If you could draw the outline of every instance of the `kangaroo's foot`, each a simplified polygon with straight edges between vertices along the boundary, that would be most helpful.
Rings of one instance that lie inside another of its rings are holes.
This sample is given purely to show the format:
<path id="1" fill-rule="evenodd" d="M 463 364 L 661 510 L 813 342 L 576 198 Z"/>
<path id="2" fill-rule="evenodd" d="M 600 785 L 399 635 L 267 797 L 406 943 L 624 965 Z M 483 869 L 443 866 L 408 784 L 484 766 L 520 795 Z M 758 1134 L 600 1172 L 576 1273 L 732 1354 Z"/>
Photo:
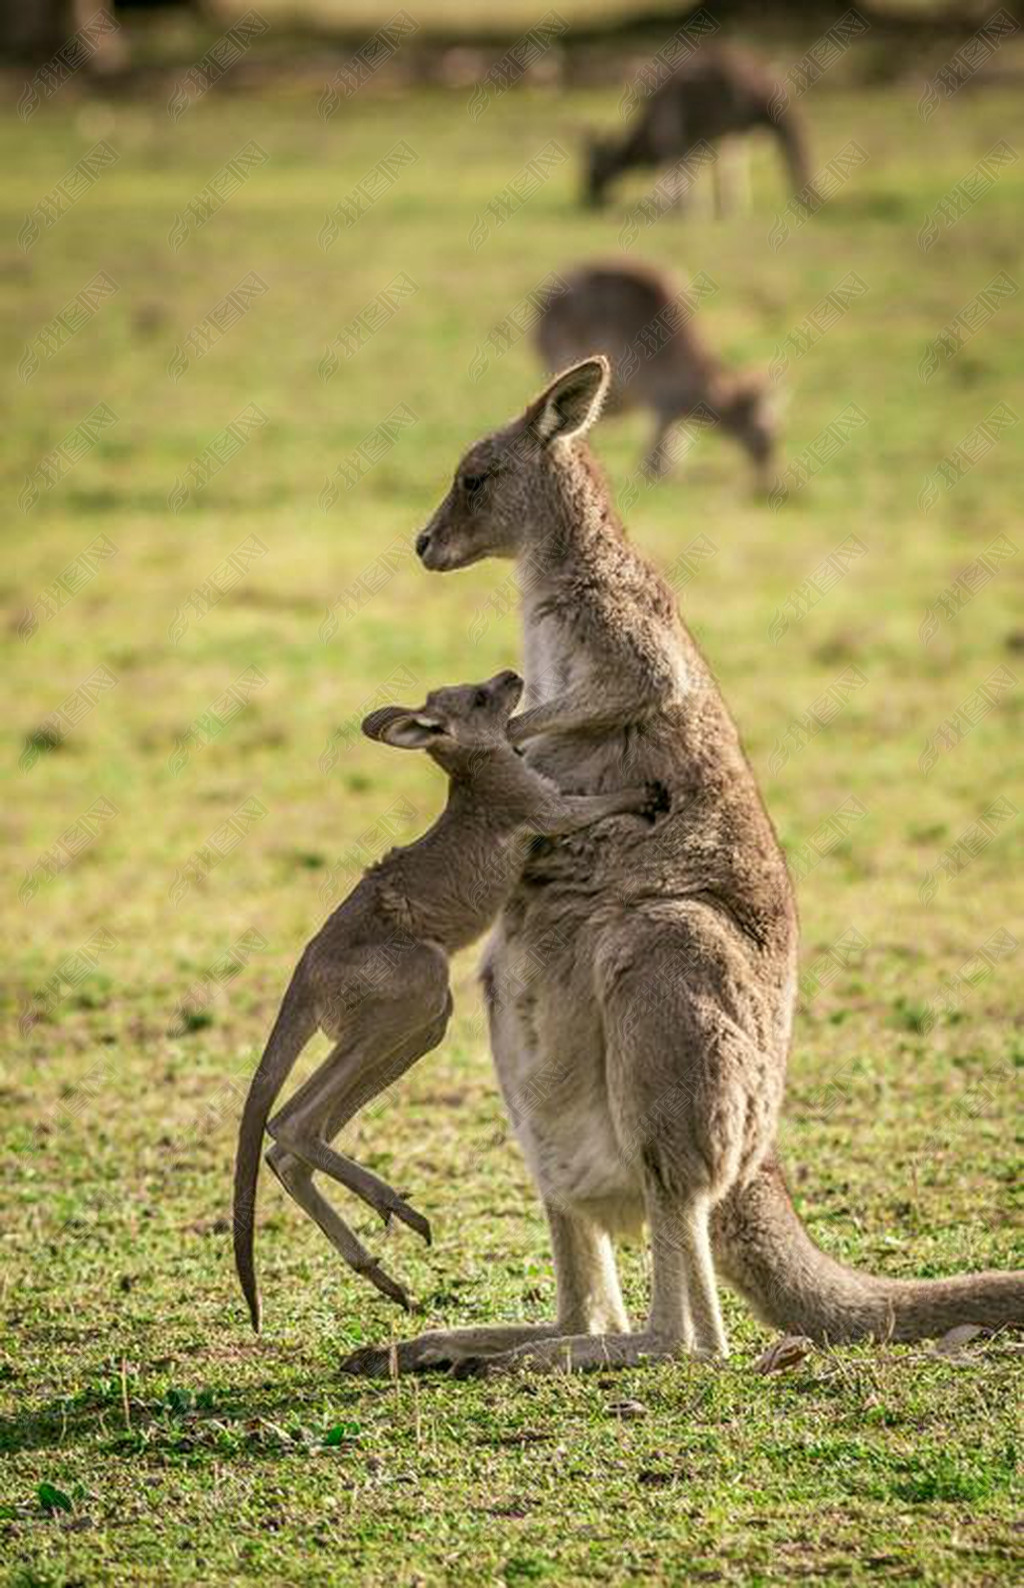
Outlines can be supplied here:
<path id="1" fill-rule="evenodd" d="M 632 1334 L 581 1335 L 550 1338 L 537 1343 L 528 1343 L 496 1355 L 465 1358 L 453 1365 L 453 1376 L 457 1378 L 488 1378 L 513 1374 L 599 1371 L 620 1369 L 669 1360 L 712 1359 L 712 1352 L 691 1350 L 681 1343 L 668 1341 L 645 1332 Z"/>
<path id="2" fill-rule="evenodd" d="M 392 1346 L 368 1346 L 360 1348 L 341 1361 L 341 1371 L 354 1375 L 388 1378 L 396 1372 L 400 1374 L 433 1370 L 457 1369 L 465 1361 L 482 1362 L 489 1358 L 510 1355 L 515 1348 L 558 1336 L 558 1325 L 553 1323 L 538 1325 L 481 1326 L 444 1331 L 432 1331 Z"/>

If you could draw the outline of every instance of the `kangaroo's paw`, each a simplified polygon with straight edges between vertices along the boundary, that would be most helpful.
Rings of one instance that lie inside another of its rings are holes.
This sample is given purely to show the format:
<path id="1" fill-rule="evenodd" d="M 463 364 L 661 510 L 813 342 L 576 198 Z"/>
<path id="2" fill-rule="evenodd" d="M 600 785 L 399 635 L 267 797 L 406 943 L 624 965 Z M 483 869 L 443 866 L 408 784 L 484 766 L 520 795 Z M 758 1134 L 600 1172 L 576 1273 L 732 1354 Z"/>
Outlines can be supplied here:
<path id="1" fill-rule="evenodd" d="M 646 817 L 652 824 L 658 815 L 668 812 L 671 808 L 671 797 L 666 785 L 657 779 L 648 783 L 646 790 L 646 798 L 640 814 Z"/>

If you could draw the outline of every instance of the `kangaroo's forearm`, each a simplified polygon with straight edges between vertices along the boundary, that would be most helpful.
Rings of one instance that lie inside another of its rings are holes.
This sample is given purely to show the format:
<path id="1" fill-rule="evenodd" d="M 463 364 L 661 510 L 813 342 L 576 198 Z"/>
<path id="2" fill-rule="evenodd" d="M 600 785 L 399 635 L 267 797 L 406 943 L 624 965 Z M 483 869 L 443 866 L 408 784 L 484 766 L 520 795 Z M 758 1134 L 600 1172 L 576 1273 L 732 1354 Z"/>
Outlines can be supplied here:
<path id="1" fill-rule="evenodd" d="M 573 690 L 521 713 L 511 719 L 508 730 L 510 740 L 515 746 L 541 734 L 577 732 L 605 733 L 613 730 L 637 712 L 637 701 L 621 696 L 599 695 L 596 688 Z"/>

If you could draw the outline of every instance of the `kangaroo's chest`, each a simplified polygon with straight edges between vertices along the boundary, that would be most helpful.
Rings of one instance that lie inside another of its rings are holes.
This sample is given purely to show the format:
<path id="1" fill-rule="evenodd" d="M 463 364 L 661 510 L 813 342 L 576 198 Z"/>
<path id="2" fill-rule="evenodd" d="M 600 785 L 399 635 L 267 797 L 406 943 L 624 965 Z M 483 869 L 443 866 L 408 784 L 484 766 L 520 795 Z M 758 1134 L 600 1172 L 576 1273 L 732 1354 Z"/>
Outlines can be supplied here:
<path id="1" fill-rule="evenodd" d="M 580 668 L 565 644 L 564 621 L 563 617 L 541 612 L 528 627 L 524 639 L 524 670 L 526 685 L 522 709 L 546 702 L 566 692 L 579 681 Z"/>

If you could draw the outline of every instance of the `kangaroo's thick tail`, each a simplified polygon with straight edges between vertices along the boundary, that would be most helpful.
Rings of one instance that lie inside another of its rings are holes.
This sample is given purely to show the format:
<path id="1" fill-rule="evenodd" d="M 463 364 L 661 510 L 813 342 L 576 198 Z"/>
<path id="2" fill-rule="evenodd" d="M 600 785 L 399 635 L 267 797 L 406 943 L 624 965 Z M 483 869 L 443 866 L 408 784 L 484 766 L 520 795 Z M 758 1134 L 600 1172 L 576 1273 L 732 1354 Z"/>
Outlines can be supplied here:
<path id="1" fill-rule="evenodd" d="M 735 1189 L 715 1211 L 712 1230 L 716 1265 L 723 1279 L 739 1292 L 763 1322 L 784 1331 L 832 1344 L 866 1337 L 907 1341 L 938 1336 L 960 1324 L 973 1324 L 991 1328 L 1024 1322 L 1024 1272 L 988 1271 L 926 1281 L 889 1280 L 849 1269 L 814 1246 L 791 1202 L 781 1169 L 772 1158 L 745 1187 Z"/>
<path id="2" fill-rule="evenodd" d="M 300 981 L 301 969 L 296 971 L 286 993 L 265 1050 L 253 1078 L 244 1106 L 239 1133 L 234 1179 L 233 1236 L 236 1269 L 250 1313 L 253 1329 L 259 1333 L 261 1321 L 261 1307 L 254 1262 L 254 1226 L 257 1183 L 265 1127 L 278 1093 L 304 1047 L 315 1032 L 318 1022 L 311 1002 Z"/>

